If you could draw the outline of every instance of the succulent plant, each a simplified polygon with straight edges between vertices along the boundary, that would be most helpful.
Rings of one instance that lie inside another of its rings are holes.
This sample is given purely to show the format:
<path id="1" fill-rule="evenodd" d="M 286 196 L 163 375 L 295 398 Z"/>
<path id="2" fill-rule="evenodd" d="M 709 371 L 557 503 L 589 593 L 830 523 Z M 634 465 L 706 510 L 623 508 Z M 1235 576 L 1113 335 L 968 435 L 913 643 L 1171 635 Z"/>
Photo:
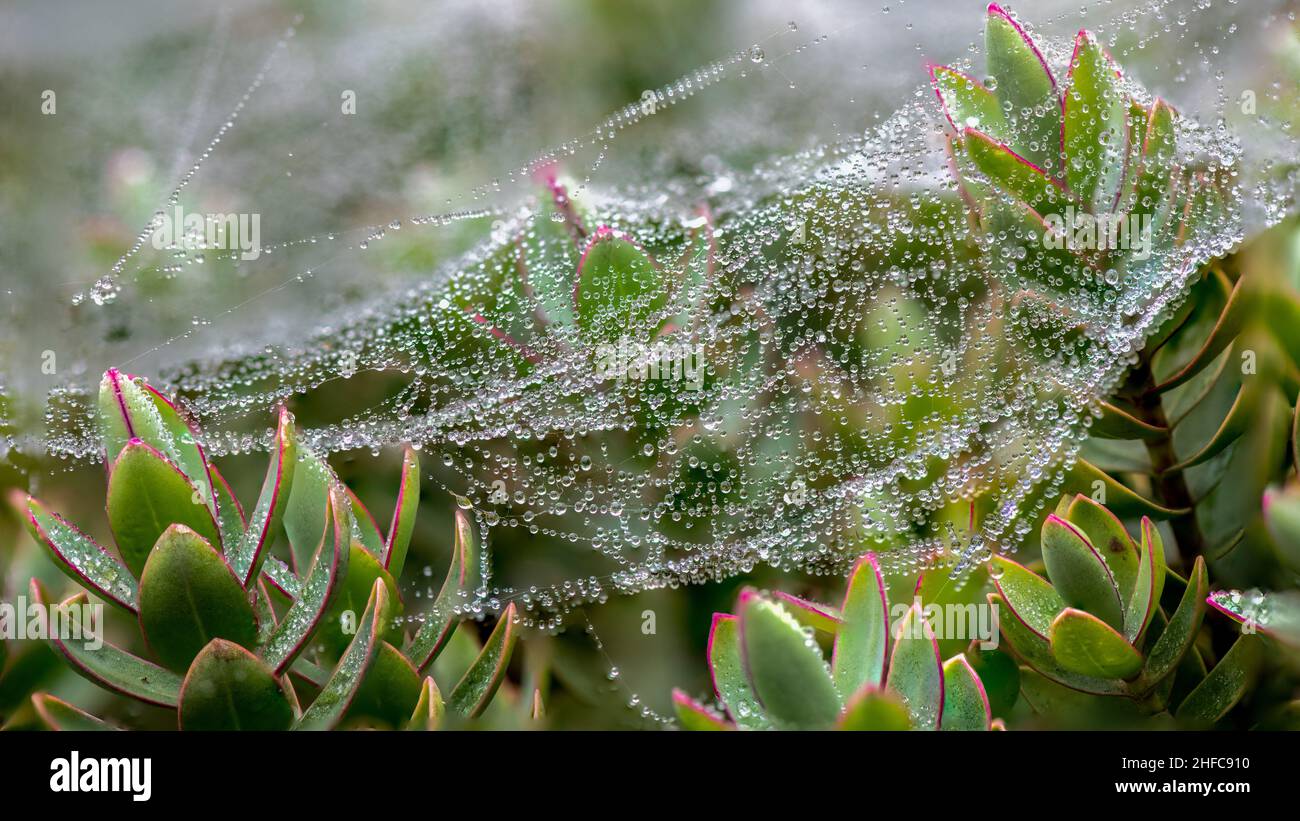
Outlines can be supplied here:
<path id="1" fill-rule="evenodd" d="M 681 725 L 690 730 L 780 729 L 906 730 L 911 729 L 985 730 L 1002 724 L 993 719 L 986 688 L 968 658 L 961 653 L 943 661 L 933 629 L 920 602 L 914 600 L 901 619 L 892 625 L 884 578 L 874 554 L 865 554 L 852 569 L 842 605 L 839 610 L 780 592 L 765 594 L 748 588 L 740 594 L 736 614 L 715 613 L 709 641 L 709 661 L 716 698 L 725 706 L 728 719 L 677 689 L 672 696 Z M 814 632 L 833 637 L 832 653 L 828 663 Z"/>
<path id="2" fill-rule="evenodd" d="M 327 463 L 298 442 L 292 416 L 281 408 L 265 480 L 251 515 L 247 518 L 217 467 L 206 458 L 198 432 L 169 400 L 143 380 L 109 370 L 100 386 L 100 419 L 108 470 L 107 512 L 117 551 L 112 553 L 33 498 L 25 502 L 29 530 L 59 568 L 87 590 L 63 602 L 68 611 L 96 596 L 135 618 L 152 661 L 105 642 L 98 646 L 51 633 L 49 643 L 78 673 L 102 687 L 149 704 L 176 710 L 181 729 L 330 729 L 343 723 L 431 728 L 449 716 L 471 718 L 482 713 L 501 684 L 518 635 L 514 607 L 509 606 L 444 701 L 432 675 L 421 678 L 447 643 L 458 621 L 458 606 L 474 585 L 477 562 L 469 519 L 458 510 L 452 561 L 441 593 L 412 636 L 405 638 L 397 583 L 410 544 L 419 498 L 420 475 L 416 451 L 407 447 L 395 512 L 385 535 L 358 498 L 336 478 Z M 101 721 L 40 692 L 31 700 L 36 714 L 47 726 L 92 726 Z M 31 600 L 43 606 L 53 601 L 43 585 L 32 579 Z M 289 547 L 284 559 L 270 554 L 281 529 Z"/>
<path id="3" fill-rule="evenodd" d="M 987 596 L 1003 615 L 999 623 L 1009 648 L 1033 673 L 1075 691 L 1133 699 L 1149 714 L 1172 710 L 1181 721 L 1218 720 L 1242 694 L 1225 692 L 1221 681 L 1241 676 L 1250 648 L 1231 651 L 1209 672 L 1195 644 L 1206 612 L 1208 581 L 1204 560 L 1198 556 L 1186 580 L 1166 568 L 1162 538 L 1151 520 L 1142 518 L 1140 542 L 1135 542 L 1112 512 L 1084 495 L 1064 498 L 1043 524 L 1040 541 L 1047 579 L 1005 556 L 991 560 L 995 590 Z M 1160 606 L 1167 580 L 1183 589 L 1170 613 Z"/>

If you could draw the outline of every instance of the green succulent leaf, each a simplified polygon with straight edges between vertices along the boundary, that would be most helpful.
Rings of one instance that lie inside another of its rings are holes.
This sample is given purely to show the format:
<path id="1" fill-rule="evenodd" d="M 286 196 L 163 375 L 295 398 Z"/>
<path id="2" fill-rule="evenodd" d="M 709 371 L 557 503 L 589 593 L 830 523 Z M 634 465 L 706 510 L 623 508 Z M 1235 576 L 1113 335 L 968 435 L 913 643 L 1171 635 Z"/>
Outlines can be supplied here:
<path id="1" fill-rule="evenodd" d="M 1110 211 L 1119 193 L 1127 153 L 1128 113 L 1127 99 L 1119 84 L 1119 71 L 1110 56 L 1088 31 L 1080 31 L 1077 36 L 1063 100 L 1063 141 L 1066 157 L 1065 177 L 1070 187 L 1083 202 L 1092 204 L 1092 212 Z"/>
<path id="2" fill-rule="evenodd" d="M 672 695 L 673 704 L 679 721 L 683 729 L 693 731 L 723 731 L 732 730 L 736 727 L 704 706 L 680 689 L 674 689 Z"/>
<path id="3" fill-rule="evenodd" d="M 771 724 L 757 700 L 745 671 L 739 636 L 739 619 L 730 614 L 714 613 L 707 652 L 713 685 L 718 698 L 725 706 L 733 721 L 743 729 L 767 729 Z"/>
<path id="4" fill-rule="evenodd" d="M 1216 592 L 1207 598 L 1208 604 L 1243 626 L 1243 633 L 1255 631 L 1265 634 L 1293 648 L 1300 648 L 1300 591 L 1293 590 L 1269 592 L 1254 590 L 1244 591 L 1227 590 Z"/>
<path id="5" fill-rule="evenodd" d="M 458 620 L 456 606 L 476 585 L 478 558 L 472 524 L 464 510 L 456 509 L 452 553 L 447 575 L 430 611 L 424 617 L 423 622 L 404 652 L 422 673 L 430 665 L 444 646 Z"/>
<path id="6" fill-rule="evenodd" d="M 1173 110 L 1162 100 L 1156 99 L 1149 111 L 1142 136 L 1140 166 L 1137 176 L 1135 211 L 1153 216 L 1170 186 L 1176 149 Z"/>
<path id="7" fill-rule="evenodd" d="M 457 715 L 469 718 L 477 718 L 485 710 L 503 681 L 518 635 L 517 614 L 513 601 L 502 612 L 497 623 L 478 656 L 453 689 L 447 701 L 447 709 Z"/>
<path id="8" fill-rule="evenodd" d="M 346 491 L 351 506 L 353 527 L 352 536 L 354 543 L 360 544 L 363 549 L 378 560 L 382 560 L 384 553 L 384 538 L 375 519 L 368 509 L 356 494 L 349 487 Z"/>
<path id="9" fill-rule="evenodd" d="M 330 603 L 343 578 L 347 575 L 350 552 L 350 513 L 345 494 L 336 486 L 330 491 L 329 500 L 325 513 L 332 525 L 330 535 L 323 529 L 306 574 L 300 593 L 266 642 L 258 651 L 261 656 L 274 670 L 276 675 L 281 675 L 302 651 L 321 626 Z"/>
<path id="10" fill-rule="evenodd" d="M 844 697 L 857 692 L 865 685 L 883 686 L 889 645 L 889 628 L 888 605 L 883 577 L 875 556 L 869 553 L 859 559 L 851 573 L 841 610 L 843 621 L 841 629 L 836 638 L 831 665 L 834 682 L 839 693 Z"/>
<path id="11" fill-rule="evenodd" d="M 1123 518 L 1146 516 L 1161 520 L 1170 519 L 1189 511 L 1182 509 L 1167 508 L 1141 496 L 1105 472 L 1083 459 L 1078 459 L 1068 471 L 1063 489 L 1070 493 L 1091 494 L 1099 481 L 1103 488 L 1107 506 L 1114 514 Z"/>
<path id="12" fill-rule="evenodd" d="M 420 468 L 418 454 L 409 444 L 404 450 L 401 479 L 393 517 L 384 549 L 383 558 L 384 566 L 394 578 L 400 578 L 414 529 L 420 496 Z"/>
<path id="13" fill-rule="evenodd" d="M 579 265 L 574 293 L 578 326 L 584 338 L 591 343 L 614 343 L 631 330 L 647 327 L 650 318 L 663 308 L 665 301 L 665 290 L 658 270 L 644 252 L 625 236 L 603 226 L 593 234 Z"/>
<path id="14" fill-rule="evenodd" d="M 399 728 L 409 721 L 422 695 L 421 678 L 407 658 L 396 648 L 384 640 L 379 646 L 375 658 L 363 679 L 355 697 L 345 716 L 348 720 L 359 719 L 380 722 L 381 726 Z"/>
<path id="15" fill-rule="evenodd" d="M 280 410 L 273 442 L 273 448 L 260 494 L 242 538 L 235 545 L 226 545 L 226 556 L 242 585 L 246 586 L 257 577 L 268 547 L 278 529 L 290 496 L 296 463 L 296 431 L 292 415 L 283 406 Z"/>
<path id="16" fill-rule="evenodd" d="M 433 676 L 428 676 L 423 679 L 415 708 L 406 726 L 407 730 L 418 730 L 431 731 L 436 730 L 441 726 L 445 713 L 445 704 Z"/>
<path id="17" fill-rule="evenodd" d="M 1124 634 L 1130 643 L 1138 645 L 1158 606 L 1165 579 L 1166 569 L 1163 543 L 1155 526 L 1148 518 L 1142 517 L 1141 529 L 1140 561 L 1133 594 L 1125 613 Z"/>
<path id="18" fill-rule="evenodd" d="M 920 606 L 914 603 L 900 622 L 895 635 L 886 682 L 887 689 L 899 693 L 907 707 L 913 728 L 921 729 L 939 729 L 945 702 L 944 674 L 937 641 L 931 626 L 922 613 Z"/>
<path id="19" fill-rule="evenodd" d="M 986 24 L 986 57 L 988 71 L 997 81 L 996 94 L 1007 116 L 1013 136 L 1012 143 L 1022 155 L 1051 174 L 1056 174 L 1059 168 L 1060 136 L 1062 132 L 1061 108 L 1054 80 L 1045 60 L 1027 34 L 998 4 L 990 4 Z"/>
<path id="20" fill-rule="evenodd" d="M 122 558 L 132 573 L 139 577 L 159 537 L 173 524 L 182 524 L 212 545 L 221 545 L 218 529 L 209 509 L 201 503 L 196 490 L 182 472 L 154 448 L 137 439 L 123 448 L 113 466 L 108 486 L 107 505 L 108 520 Z"/>
<path id="21" fill-rule="evenodd" d="M 210 468 L 210 474 L 213 480 L 216 499 L 218 516 L 217 523 L 220 534 L 220 545 L 234 544 L 243 536 L 247 523 L 242 508 L 225 478 L 213 464 Z"/>
<path id="22" fill-rule="evenodd" d="M 48 730 L 82 732 L 111 731 L 117 728 L 61 699 L 47 693 L 34 693 L 31 697 L 31 702 L 39 720 Z"/>
<path id="23" fill-rule="evenodd" d="M 1192 358 L 1174 373 L 1155 387 L 1152 392 L 1165 393 L 1190 380 L 1210 364 L 1236 339 L 1252 312 L 1255 301 L 1247 283 L 1248 277 L 1242 277 L 1234 286 L 1212 329 Z"/>
<path id="24" fill-rule="evenodd" d="M 196 430 L 180 414 L 173 404 L 141 378 L 122 374 L 114 368 L 105 373 L 100 385 L 98 403 L 100 431 L 104 442 L 106 462 L 112 465 L 123 448 L 133 439 L 139 439 L 162 454 L 167 460 L 178 467 L 195 487 L 211 514 L 216 517 L 213 482 Z"/>
<path id="25" fill-rule="evenodd" d="M 217 638 L 208 643 L 195 658 L 186 675 L 180 691 L 179 704 L 179 725 L 182 730 L 284 730 L 290 727 L 294 719 L 293 707 L 282 686 L 267 665 L 246 649 L 232 642 Z"/>
<path id="26" fill-rule="evenodd" d="M 1083 534 L 1069 522 L 1051 514 L 1042 527 L 1040 544 L 1048 576 L 1057 592 L 1066 605 L 1089 612 L 1114 628 L 1123 628 L 1124 613 L 1115 579 L 1104 559 Z"/>
<path id="27" fill-rule="evenodd" d="M 1008 146 L 977 130 L 966 128 L 964 145 L 969 156 L 982 173 L 991 181 L 1013 194 L 1030 208 L 1041 214 L 1063 210 L 1072 200 L 1060 186 L 1047 176 L 1043 169 L 1017 153 Z"/>
<path id="28" fill-rule="evenodd" d="M 782 591 L 773 591 L 771 595 L 773 599 L 782 605 L 800 624 L 833 636 L 838 634 L 842 624 L 841 613 L 836 608 L 807 600 Z"/>
<path id="29" fill-rule="evenodd" d="M 836 725 L 837 729 L 847 731 L 905 731 L 912 728 L 911 719 L 907 707 L 898 694 L 886 690 L 882 690 L 868 683 L 848 699 L 844 711 Z"/>
<path id="30" fill-rule="evenodd" d="M 1089 430 L 1091 435 L 1103 438 L 1126 440 L 1140 439 L 1145 440 L 1156 440 L 1167 436 L 1171 433 L 1168 428 L 1152 425 L 1136 418 L 1132 413 L 1106 401 L 1101 401 L 1097 404 L 1102 415 L 1095 420 Z"/>
<path id="31" fill-rule="evenodd" d="M 334 482 L 333 472 L 325 461 L 308 449 L 300 447 L 294 471 L 294 481 L 291 486 L 282 524 L 299 572 L 308 567 L 329 525 L 330 490 Z"/>
<path id="32" fill-rule="evenodd" d="M 160 537 L 145 566 L 140 585 L 140 625 L 145 638 L 164 666 L 177 671 L 185 671 L 199 652 L 214 638 L 223 638 L 244 646 L 253 646 L 257 637 L 257 625 L 251 604 L 234 573 L 208 541 L 183 525 L 171 525 Z"/>
<path id="33" fill-rule="evenodd" d="M 957 655 L 943 663 L 944 697 L 940 728 L 944 730 L 988 730 L 992 720 L 991 706 L 983 684 L 973 667 L 963 655 Z"/>
<path id="34" fill-rule="evenodd" d="M 106 641 L 102 643 L 63 639 L 53 634 L 49 639 L 52 648 L 66 659 L 75 672 L 101 687 L 136 699 L 146 703 L 169 708 L 177 706 L 182 678 L 173 672 L 131 654 Z M 33 602 L 44 605 L 48 598 L 34 579 L 30 589 Z M 83 592 L 65 601 L 63 607 L 79 608 L 88 601 Z M 90 644 L 100 644 L 92 650 Z"/>
<path id="35" fill-rule="evenodd" d="M 948 66 L 930 66 L 931 80 L 949 121 L 955 131 L 959 134 L 966 128 L 974 128 L 1004 143 L 1010 136 L 1006 120 L 996 95 L 973 78 Z"/>
<path id="36" fill-rule="evenodd" d="M 991 715 L 1007 715 L 1015 705 L 1019 697 L 1020 689 L 1020 669 L 1014 658 L 1009 654 L 997 648 L 984 649 L 977 639 L 967 649 L 965 655 L 983 685 L 989 701 Z"/>
<path id="37" fill-rule="evenodd" d="M 744 667 L 754 691 L 767 716 L 779 727 L 793 729 L 824 729 L 830 727 L 839 715 L 841 704 L 824 657 L 810 635 L 784 608 L 752 591 L 744 591 L 739 599 L 740 642 Z"/>
<path id="38" fill-rule="evenodd" d="M 1079 494 L 1069 501 L 1063 517 L 1086 535 L 1090 543 L 1104 559 L 1113 576 L 1122 602 L 1127 602 L 1131 600 L 1139 568 L 1139 554 L 1136 546 L 1118 518 L 1104 506 L 1087 496 Z"/>
<path id="39" fill-rule="evenodd" d="M 29 497 L 26 523 L 34 540 L 43 547 L 53 562 L 64 574 L 98 594 L 111 603 L 134 615 L 139 592 L 136 579 L 126 566 L 96 542 L 56 514 L 50 513 L 37 501 Z"/>
<path id="40" fill-rule="evenodd" d="M 340 585 L 336 590 L 318 634 L 320 642 L 333 653 L 341 653 L 351 641 L 351 633 L 356 615 L 362 611 L 375 581 L 381 579 L 388 590 L 388 601 L 395 614 L 400 614 L 401 606 L 396 580 L 382 567 L 378 558 L 360 545 L 357 541 L 353 541 L 349 549 L 348 570 Z M 385 637 L 392 637 L 390 630 Z"/>
<path id="41" fill-rule="evenodd" d="M 1048 639 L 1033 630 L 1012 612 L 1012 617 L 1001 616 L 999 623 L 1003 637 L 1010 650 L 1027 665 L 1045 677 L 1078 691 L 1099 695 L 1127 695 L 1127 689 L 1123 681 L 1083 675 L 1064 669 L 1055 658 Z M 1000 594 L 989 594 L 989 603 L 997 607 L 1010 609 Z"/>
<path id="42" fill-rule="evenodd" d="M 387 627 L 388 611 L 387 589 L 381 580 L 376 579 L 364 612 L 357 625 L 357 632 L 319 694 L 295 725 L 295 730 L 332 730 L 342 719 L 355 699 L 363 681 L 377 656 L 382 634 Z M 341 497 L 338 502 L 346 503 Z"/>
<path id="43" fill-rule="evenodd" d="M 1208 578 L 1204 559 L 1198 556 L 1190 573 L 1184 595 L 1165 628 L 1148 653 L 1142 675 L 1142 685 L 1154 686 L 1175 671 L 1186 653 L 1191 647 L 1201 627 L 1206 610 L 1206 600 L 1208 589 Z"/>
<path id="44" fill-rule="evenodd" d="M 1056 617 L 1067 605 L 1049 582 L 1023 566 L 1003 556 L 995 556 L 990 561 L 995 587 L 1015 618 L 1036 635 L 1045 640 Z"/>
<path id="45" fill-rule="evenodd" d="M 1085 676 L 1107 679 L 1129 679 L 1140 671 L 1143 661 L 1142 656 L 1120 633 L 1092 614 L 1068 607 L 1053 621 L 1050 637 L 1052 655 L 1064 670 Z"/>
<path id="46" fill-rule="evenodd" d="M 1262 643 L 1258 636 L 1242 634 L 1202 682 L 1182 701 L 1175 714 L 1178 721 L 1199 724 L 1212 724 L 1223 718 L 1249 689 L 1259 671 L 1263 656 Z"/>

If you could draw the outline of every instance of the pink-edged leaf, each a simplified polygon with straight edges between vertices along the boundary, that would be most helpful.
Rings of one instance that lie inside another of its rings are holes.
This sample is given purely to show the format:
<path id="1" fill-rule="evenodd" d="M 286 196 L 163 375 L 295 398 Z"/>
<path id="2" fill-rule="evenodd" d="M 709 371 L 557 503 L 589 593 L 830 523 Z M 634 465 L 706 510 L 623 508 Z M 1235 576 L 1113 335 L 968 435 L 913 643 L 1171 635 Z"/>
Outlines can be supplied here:
<path id="1" fill-rule="evenodd" d="M 499 616 L 497 624 L 486 641 L 480 653 L 452 690 L 447 700 L 447 709 L 451 712 L 467 718 L 475 718 L 482 714 L 503 682 L 519 632 L 516 606 L 512 601 Z"/>
<path id="2" fill-rule="evenodd" d="M 49 731 L 73 731 L 78 732 L 111 731 L 120 729 L 84 711 L 65 701 L 47 693 L 34 693 L 30 699 L 39 720 Z"/>
<path id="3" fill-rule="evenodd" d="M 319 628 L 335 593 L 347 572 L 350 550 L 351 514 L 345 493 L 336 485 L 331 489 L 326 514 L 333 526 L 325 528 L 306 575 L 299 595 L 265 644 L 259 649 L 259 655 L 271 665 L 276 675 L 280 675 L 302 651 Z"/>
<path id="4" fill-rule="evenodd" d="M 797 620 L 804 625 L 834 636 L 839 631 L 841 624 L 841 614 L 836 608 L 807 600 L 782 591 L 775 591 L 770 595 L 777 601 Z"/>
<path id="5" fill-rule="evenodd" d="M 320 693 L 295 724 L 295 730 L 327 730 L 335 727 L 352 704 L 365 677 L 376 657 L 389 616 L 388 592 L 383 580 L 377 579 L 374 584 L 365 610 L 358 623 L 357 632 Z"/>
<path id="6" fill-rule="evenodd" d="M 859 559 L 850 573 L 844 600 L 841 607 L 842 628 L 837 636 L 832 656 L 832 673 L 837 689 L 846 698 L 865 685 L 883 686 L 889 649 L 889 627 L 888 604 L 884 579 L 875 555 L 868 553 Z"/>
<path id="7" fill-rule="evenodd" d="M 164 707 L 175 707 L 178 702 L 181 678 L 173 672 L 133 655 L 102 639 L 102 631 L 98 637 L 62 638 L 62 631 L 51 631 L 46 627 L 46 635 L 52 648 L 68 661 L 75 672 L 101 687 L 146 703 Z M 33 602 L 41 606 L 42 615 L 48 612 L 44 606 L 50 599 L 37 581 L 33 578 L 29 594 Z M 89 603 L 83 592 L 63 602 L 61 608 L 81 608 Z"/>
<path id="8" fill-rule="evenodd" d="M 602 226 L 591 237 L 576 270 L 573 296 L 577 324 L 583 337 L 591 344 L 610 344 L 625 336 L 641 334 L 640 342 L 650 338 L 655 330 L 650 324 L 666 303 L 666 293 L 660 272 L 648 255 L 629 237 L 607 226 Z"/>
<path id="9" fill-rule="evenodd" d="M 992 717 L 990 702 L 982 681 L 964 655 L 957 655 L 945 662 L 943 668 L 945 698 L 940 727 L 944 730 L 986 730 L 990 728 Z"/>
<path id="10" fill-rule="evenodd" d="M 912 729 L 912 720 L 907 708 L 899 694 L 887 690 L 883 690 L 868 682 L 846 701 L 845 708 L 836 725 L 836 729 L 846 731 L 904 731 Z"/>
<path id="11" fill-rule="evenodd" d="M 689 731 L 725 731 L 737 729 L 735 725 L 697 701 L 680 689 L 675 688 L 672 692 L 672 698 L 675 710 L 682 728 Z"/>
<path id="12" fill-rule="evenodd" d="M 419 671 L 423 672 L 433 661 L 445 645 L 459 619 L 457 605 L 468 601 L 468 595 L 477 585 L 479 556 L 476 547 L 472 524 L 465 510 L 456 509 L 452 553 L 447 575 L 430 611 L 424 615 L 423 623 L 404 651 Z"/>
<path id="13" fill-rule="evenodd" d="M 1133 596 L 1128 605 L 1125 616 L 1123 634 L 1128 641 L 1136 646 L 1141 646 L 1141 640 L 1158 607 L 1166 576 L 1166 568 L 1163 543 L 1155 526 L 1147 517 L 1141 519 L 1141 537 L 1139 566 Z"/>
<path id="14" fill-rule="evenodd" d="M 739 637 L 739 623 L 737 617 L 729 614 L 714 613 L 708 644 L 707 655 L 712 683 L 716 695 L 726 708 L 733 721 L 742 729 L 768 729 L 771 725 L 758 702 L 753 689 L 745 672 Z"/>
<path id="15" fill-rule="evenodd" d="M 28 497 L 26 523 L 34 540 L 43 547 L 56 566 L 69 577 L 101 596 L 109 602 L 133 614 L 137 611 L 138 586 L 135 578 L 124 564 L 91 538 L 57 515 L 49 512 L 35 499 Z"/>
<path id="16" fill-rule="evenodd" d="M 281 407 L 274 436 L 271 455 L 260 495 L 243 536 L 235 546 L 227 545 L 227 559 L 245 586 L 257 576 L 269 545 L 278 529 L 291 492 L 292 481 L 297 458 L 296 431 L 292 416 L 285 407 Z"/>
<path id="17" fill-rule="evenodd" d="M 1123 627 L 1124 611 L 1115 579 L 1103 557 L 1082 532 L 1068 521 L 1053 514 L 1048 516 L 1042 527 L 1040 541 L 1045 566 L 1053 587 L 1067 605 L 1081 609 L 1093 614 L 1112 627 L 1119 629 Z"/>
<path id="18" fill-rule="evenodd" d="M 944 710 L 945 695 L 943 665 L 936 637 L 930 624 L 925 618 L 919 605 L 914 603 L 900 622 L 895 634 L 886 682 L 887 688 L 901 695 L 906 703 L 914 727 L 918 729 L 938 729 Z"/>
<path id="19" fill-rule="evenodd" d="M 996 95 L 973 77 L 949 67 L 931 64 L 929 68 L 932 85 L 952 128 L 960 135 L 965 128 L 974 128 L 1005 142 L 1009 137 L 1006 119 Z"/>
<path id="20" fill-rule="evenodd" d="M 995 92 L 1007 117 L 1012 137 L 1010 144 L 1021 154 L 1053 176 L 1060 176 L 1061 127 L 1062 119 L 1061 102 L 1054 77 L 1038 47 L 1020 25 L 998 3 L 989 4 L 986 25 L 986 59 L 988 72 L 997 82 Z"/>
<path id="21" fill-rule="evenodd" d="M 414 529 L 420 496 L 420 466 L 417 452 L 409 444 L 404 450 L 401 479 L 394 511 L 385 545 L 383 556 L 384 567 L 396 578 L 400 578 Z"/>
<path id="22" fill-rule="evenodd" d="M 377 559 L 382 560 L 384 553 L 384 539 L 379 527 L 377 521 L 357 495 L 349 488 L 345 488 L 352 508 L 353 540 L 357 542 L 369 553 Z"/>

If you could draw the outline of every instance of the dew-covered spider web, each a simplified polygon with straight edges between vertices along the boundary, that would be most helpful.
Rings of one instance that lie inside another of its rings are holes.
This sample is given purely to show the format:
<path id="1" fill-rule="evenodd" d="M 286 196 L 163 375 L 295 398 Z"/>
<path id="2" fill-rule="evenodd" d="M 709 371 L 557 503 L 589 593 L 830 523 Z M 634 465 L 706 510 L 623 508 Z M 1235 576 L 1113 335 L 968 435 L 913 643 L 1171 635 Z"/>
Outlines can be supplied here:
<path id="1" fill-rule="evenodd" d="M 434 486 L 424 502 L 473 508 L 488 550 L 479 604 L 494 610 L 509 598 L 533 612 L 552 612 L 650 588 L 724 579 L 762 566 L 836 574 L 867 549 L 878 552 L 888 570 L 941 565 L 960 575 L 995 552 L 1014 548 L 1063 488 L 1099 401 L 1116 386 L 1144 342 L 1185 295 L 1198 268 L 1293 209 L 1295 141 L 1275 88 L 1242 63 L 1289 20 L 1282 4 L 1218 2 L 1017 9 L 1063 78 L 1076 28 L 1092 28 L 1125 68 L 1125 92 L 1146 107 L 1157 93 L 1177 105 L 1177 165 L 1146 253 L 1115 253 L 1104 266 L 1045 249 L 1040 237 L 979 220 L 980 196 L 957 183 L 946 138 L 950 127 L 927 81 L 926 59 L 982 75 L 982 4 L 946 13 L 936 4 L 905 2 L 866 12 L 830 3 L 789 24 L 781 12 L 727 56 L 631 100 L 597 125 L 521 162 L 507 157 L 483 180 L 436 179 L 440 209 L 414 216 L 357 207 L 378 219 L 343 222 L 317 201 L 368 195 L 324 126 L 241 143 L 299 83 L 326 83 L 335 112 L 338 83 L 294 60 L 303 38 L 281 39 L 209 142 L 196 138 L 159 210 L 265 212 L 259 258 L 223 249 L 152 248 L 152 214 L 129 251 L 68 294 L 77 321 L 61 323 L 79 371 L 50 390 L 40 445 L 61 458 L 93 458 L 98 451 L 89 418 L 98 371 L 111 364 L 148 377 L 195 417 L 214 456 L 265 450 L 272 407 L 326 397 L 298 415 L 309 447 L 324 454 L 415 443 Z M 416 185 L 423 166 L 395 173 L 351 138 L 361 176 Z M 490 574 L 499 545 L 538 551 L 510 578 Z M 282 185 L 311 216 L 275 221 Z M 1239 94 L 1257 92 L 1259 109 L 1240 116 Z M 303 167 L 298 158 L 315 152 L 329 160 Z M 582 551 L 580 572 L 562 561 Z M 798 103 L 770 102 L 788 90 Z"/>

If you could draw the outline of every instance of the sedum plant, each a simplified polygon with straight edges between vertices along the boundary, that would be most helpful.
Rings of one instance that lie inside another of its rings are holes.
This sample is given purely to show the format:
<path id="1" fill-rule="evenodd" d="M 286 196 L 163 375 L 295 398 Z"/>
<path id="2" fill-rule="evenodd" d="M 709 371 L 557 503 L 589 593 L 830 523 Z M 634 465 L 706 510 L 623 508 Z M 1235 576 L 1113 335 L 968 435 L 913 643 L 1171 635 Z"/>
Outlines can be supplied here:
<path id="1" fill-rule="evenodd" d="M 988 695 L 978 673 L 962 653 L 943 662 L 935 634 L 918 601 L 914 603 L 896 625 L 892 625 L 884 580 L 874 555 L 867 554 L 854 565 L 840 610 L 778 592 L 767 594 L 747 589 L 740 594 L 736 614 L 715 614 L 709 641 L 709 661 L 716 698 L 726 707 L 726 718 L 676 689 L 672 695 L 681 726 L 690 730 L 773 729 L 905 730 L 909 729 L 986 730 L 994 726 Z M 833 649 L 828 663 L 814 635 L 815 630 L 833 636 Z"/>
<path id="2" fill-rule="evenodd" d="M 440 595 L 413 635 L 404 636 L 401 599 L 397 586 L 412 535 L 419 498 L 419 463 L 414 449 L 406 448 L 396 510 L 385 535 L 358 498 L 338 481 L 326 462 L 298 442 L 291 414 L 281 408 L 264 484 L 247 517 L 217 467 L 207 460 L 197 431 L 169 400 L 143 380 L 109 370 L 100 385 L 99 412 L 108 471 L 107 514 L 117 551 L 111 552 L 33 498 L 27 500 L 27 525 L 56 565 L 86 590 L 62 603 L 69 613 L 95 595 L 133 617 L 152 658 L 140 657 L 105 641 L 99 648 L 52 633 L 49 642 L 75 671 L 103 688 L 176 712 L 180 729 L 328 729 L 344 724 L 432 729 L 449 717 L 474 718 L 483 712 L 501 684 L 518 634 L 511 604 L 445 700 L 428 670 L 457 626 L 457 603 L 473 588 L 477 562 L 469 519 L 458 510 L 452 561 Z M 38 692 L 31 702 L 42 724 L 57 728 L 107 725 L 59 699 Z M 30 597 L 40 605 L 52 602 L 49 592 L 33 578 Z M 284 558 L 269 554 L 281 530 L 290 547 Z"/>

